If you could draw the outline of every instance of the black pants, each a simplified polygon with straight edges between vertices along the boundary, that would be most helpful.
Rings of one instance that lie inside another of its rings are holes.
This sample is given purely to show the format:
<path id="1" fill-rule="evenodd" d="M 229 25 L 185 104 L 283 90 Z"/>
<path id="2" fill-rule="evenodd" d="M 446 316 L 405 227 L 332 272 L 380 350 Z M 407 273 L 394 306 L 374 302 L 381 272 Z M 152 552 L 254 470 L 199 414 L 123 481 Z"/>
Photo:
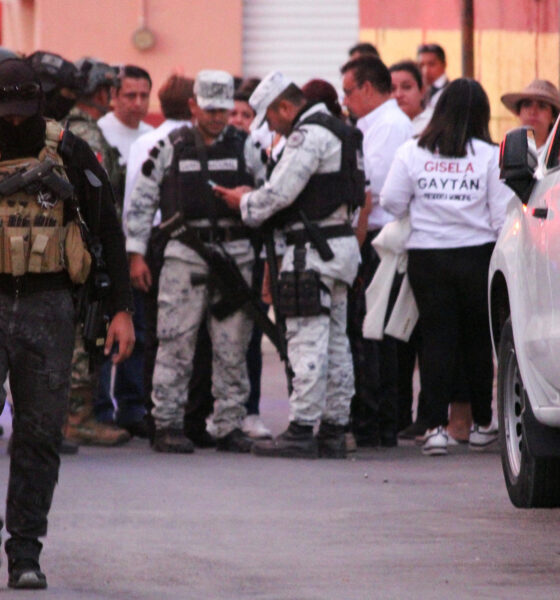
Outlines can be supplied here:
<path id="1" fill-rule="evenodd" d="M 379 437 L 390 437 L 396 435 L 398 424 L 397 367 L 397 353 L 396 340 L 387 335 L 381 342 L 362 338 L 362 326 L 366 311 L 365 298 L 365 290 L 371 281 L 380 261 L 370 243 L 379 230 L 368 233 L 361 250 L 362 260 L 356 282 L 349 292 L 348 303 L 348 331 L 354 366 L 356 392 L 351 404 L 351 427 L 357 441 L 374 445 L 379 441 Z M 398 290 L 395 286 L 391 296 L 390 305 L 394 303 Z"/>
<path id="2" fill-rule="evenodd" d="M 413 394 L 413 377 L 417 359 L 420 373 L 422 373 L 421 363 L 422 361 L 422 351 L 420 330 L 418 323 L 412 333 L 408 343 L 397 339 L 398 379 L 398 432 L 409 426 L 412 422 Z M 422 423 L 426 420 L 425 409 L 425 399 L 421 389 L 418 398 L 417 420 Z"/>
<path id="3" fill-rule="evenodd" d="M 48 514 L 58 476 L 60 462 L 58 450 L 62 438 L 61 429 L 67 413 L 72 355 L 74 342 L 74 308 L 70 290 L 63 289 L 54 291 L 44 291 L 17 298 L 0 292 L 0 380 L 4 381 L 8 371 L 14 408 L 12 443 L 6 514 L 6 527 L 12 538 L 6 543 L 6 552 L 11 560 L 19 558 L 38 558 L 41 545 L 37 538 L 46 535 Z"/>
<path id="4" fill-rule="evenodd" d="M 408 275 L 419 310 L 422 341 L 422 390 L 425 397 L 429 427 L 433 428 L 448 423 L 448 404 L 453 397 L 456 389 L 457 357 L 462 355 L 467 388 L 471 403 L 474 422 L 480 425 L 489 425 L 492 416 L 491 409 L 493 369 L 487 300 L 487 288 L 488 266 L 494 245 L 490 243 L 479 246 L 449 249 L 408 250 Z"/>

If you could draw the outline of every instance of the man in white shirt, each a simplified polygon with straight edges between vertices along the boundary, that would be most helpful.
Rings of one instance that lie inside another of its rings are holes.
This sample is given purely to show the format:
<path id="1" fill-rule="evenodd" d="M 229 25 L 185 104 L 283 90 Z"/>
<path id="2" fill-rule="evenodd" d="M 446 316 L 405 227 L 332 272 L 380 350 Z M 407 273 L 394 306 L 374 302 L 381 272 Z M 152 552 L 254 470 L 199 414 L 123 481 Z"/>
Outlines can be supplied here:
<path id="1" fill-rule="evenodd" d="M 118 84 L 115 88 L 115 94 L 113 100 L 114 110 L 98 120 L 98 124 L 108 142 L 119 150 L 121 165 L 127 165 L 130 145 L 145 133 L 154 128 L 142 120 L 147 114 L 152 83 L 149 75 L 144 69 L 130 65 L 125 65 L 121 70 L 117 79 Z"/>
<path id="2" fill-rule="evenodd" d="M 387 68 L 380 59 L 368 56 L 349 61 L 342 67 L 344 102 L 352 116 L 358 119 L 357 125 L 364 135 L 363 144 L 365 174 L 369 192 L 366 204 L 359 214 L 356 232 L 361 243 L 362 262 L 356 283 L 350 294 L 349 309 L 349 328 L 356 378 L 356 392 L 352 405 L 352 428 L 358 446 L 396 446 L 397 410 L 397 365 L 395 340 L 386 337 L 381 343 L 363 339 L 362 324 L 365 313 L 365 290 L 380 262 L 370 243 L 383 226 L 394 219 L 379 206 L 379 195 L 397 148 L 414 134 L 410 119 L 399 108 L 396 101 L 391 98 L 391 76 Z"/>
<path id="3" fill-rule="evenodd" d="M 444 88 L 450 82 L 446 74 L 446 57 L 445 52 L 440 45 L 433 43 L 419 45 L 417 52 L 417 60 L 423 79 L 426 92 L 426 108 L 434 108 Z"/>
<path id="4" fill-rule="evenodd" d="M 126 65 L 121 68 L 117 78 L 113 102 L 114 110 L 98 120 L 98 124 L 109 144 L 118 149 L 120 154 L 119 163 L 123 170 L 122 183 L 116 191 L 118 205 L 122 210 L 124 191 L 124 179 L 131 146 L 138 138 L 154 128 L 141 120 L 147 115 L 152 82 L 148 72 L 138 66 Z M 117 406 L 116 420 L 118 425 L 128 430 L 131 435 L 147 437 L 147 428 L 144 418 L 145 414 L 143 390 L 144 316 L 142 292 L 134 290 L 135 311 L 134 320 L 136 343 L 132 356 L 117 367 L 114 386 L 114 396 Z M 101 369 L 100 378 L 100 387 L 95 411 L 101 421 L 113 421 L 113 404 L 110 393 L 110 378 L 111 362 L 106 362 Z"/>

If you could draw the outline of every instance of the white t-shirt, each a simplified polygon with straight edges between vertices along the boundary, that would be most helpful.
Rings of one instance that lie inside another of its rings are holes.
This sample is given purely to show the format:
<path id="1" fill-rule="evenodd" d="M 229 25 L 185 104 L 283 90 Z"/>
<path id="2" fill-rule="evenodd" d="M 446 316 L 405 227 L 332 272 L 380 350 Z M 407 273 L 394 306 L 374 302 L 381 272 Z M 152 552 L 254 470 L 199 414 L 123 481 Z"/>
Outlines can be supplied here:
<path id="1" fill-rule="evenodd" d="M 399 219 L 410 212 L 411 234 L 406 245 L 407 249 L 451 248 L 480 245 L 495 241 L 504 222 L 506 210 L 511 194 L 499 178 L 498 147 L 474 138 L 467 146 L 467 155 L 462 158 L 452 158 L 440 156 L 418 146 L 417 141 L 413 139 L 406 143 L 397 151 L 381 193 L 381 206 Z"/>
<path id="2" fill-rule="evenodd" d="M 380 229 L 394 218 L 379 206 L 379 195 L 397 149 L 414 134 L 410 118 L 399 108 L 395 99 L 389 99 L 365 116 L 358 120 L 357 127 L 363 132 L 363 147 L 365 175 L 372 198 L 372 210 L 368 218 L 368 230 Z"/>
<path id="3" fill-rule="evenodd" d="M 131 144 L 142 135 L 153 129 L 152 126 L 141 121 L 137 129 L 131 128 L 124 124 L 115 116 L 113 112 L 109 112 L 98 120 L 97 122 L 104 136 L 110 145 L 117 148 L 120 154 L 119 162 L 122 166 L 127 164 Z"/>

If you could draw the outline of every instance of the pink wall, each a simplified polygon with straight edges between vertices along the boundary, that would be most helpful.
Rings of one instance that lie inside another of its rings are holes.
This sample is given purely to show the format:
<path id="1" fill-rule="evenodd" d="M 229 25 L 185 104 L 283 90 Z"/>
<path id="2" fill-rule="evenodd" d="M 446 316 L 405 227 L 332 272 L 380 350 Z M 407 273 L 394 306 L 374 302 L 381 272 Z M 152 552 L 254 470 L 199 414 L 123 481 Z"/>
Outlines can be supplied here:
<path id="1" fill-rule="evenodd" d="M 89 55 L 114 63 L 132 63 L 146 68 L 153 77 L 155 91 L 172 71 L 178 71 L 193 77 L 201 68 L 220 68 L 236 74 L 241 72 L 242 44 L 242 0 L 19 0 L 3 4 L 2 33 L 3 44 L 10 48 L 27 53 L 40 49 L 53 51 L 73 60 Z M 146 24 L 156 35 L 156 44 L 151 50 L 139 51 L 132 45 L 131 36 L 140 24 L 142 5 L 146 6 Z M 151 109 L 156 112 L 159 108 L 156 95 L 152 99 Z"/>

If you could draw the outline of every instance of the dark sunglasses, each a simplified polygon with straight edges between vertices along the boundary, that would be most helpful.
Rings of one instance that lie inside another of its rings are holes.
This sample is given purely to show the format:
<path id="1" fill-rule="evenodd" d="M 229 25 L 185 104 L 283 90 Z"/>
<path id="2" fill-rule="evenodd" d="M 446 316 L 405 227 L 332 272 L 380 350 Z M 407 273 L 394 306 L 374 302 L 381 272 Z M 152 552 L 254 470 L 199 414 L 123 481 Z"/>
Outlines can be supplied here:
<path id="1" fill-rule="evenodd" d="M 0 86 L 0 102 L 12 100 L 30 100 L 38 98 L 40 96 L 41 88 L 39 84 L 35 82 L 27 82 L 25 83 Z"/>

